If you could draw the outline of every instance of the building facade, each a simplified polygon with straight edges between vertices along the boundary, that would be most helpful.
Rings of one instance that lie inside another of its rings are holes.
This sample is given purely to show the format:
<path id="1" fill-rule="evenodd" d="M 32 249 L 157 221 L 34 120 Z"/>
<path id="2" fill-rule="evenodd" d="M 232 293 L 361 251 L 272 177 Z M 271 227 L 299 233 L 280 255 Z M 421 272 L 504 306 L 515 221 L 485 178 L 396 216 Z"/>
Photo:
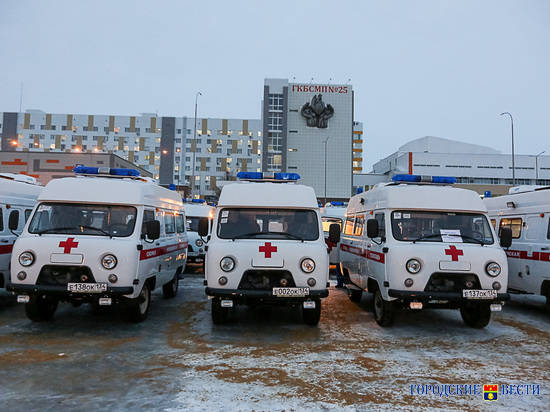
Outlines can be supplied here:
<path id="1" fill-rule="evenodd" d="M 46 185 L 51 179 L 74 176 L 73 170 L 76 164 L 81 164 L 94 167 L 125 168 L 137 168 L 141 176 L 152 177 L 151 173 L 114 154 L 98 153 L 82 153 L 46 152 L 38 152 L 0 151 L 0 172 L 9 173 L 23 174 L 34 177 L 42 184 Z"/>
<path id="2" fill-rule="evenodd" d="M 195 193 L 205 196 L 215 196 L 217 192 L 216 181 L 227 179 L 242 170 L 258 171 L 261 166 L 262 133 L 260 120 L 198 118 L 195 134 L 193 128 L 194 118 L 182 117 L 161 117 L 154 114 L 145 113 L 138 116 L 62 114 L 52 114 L 37 110 L 29 110 L 23 113 L 0 113 L 0 131 L 2 151 L 66 153 L 113 154 L 146 170 L 163 185 L 175 184 L 180 187 L 189 186 L 193 178 L 195 183 Z"/>
<path id="3" fill-rule="evenodd" d="M 264 93 L 262 117 L 264 140 L 262 167 L 264 171 L 273 172 L 281 171 L 300 173 L 302 183 L 313 187 L 319 198 L 349 198 L 352 190 L 352 173 L 362 171 L 362 123 L 354 121 L 353 105 L 354 98 L 352 85 L 309 84 L 291 83 L 286 79 L 266 79 L 264 85 Z"/>

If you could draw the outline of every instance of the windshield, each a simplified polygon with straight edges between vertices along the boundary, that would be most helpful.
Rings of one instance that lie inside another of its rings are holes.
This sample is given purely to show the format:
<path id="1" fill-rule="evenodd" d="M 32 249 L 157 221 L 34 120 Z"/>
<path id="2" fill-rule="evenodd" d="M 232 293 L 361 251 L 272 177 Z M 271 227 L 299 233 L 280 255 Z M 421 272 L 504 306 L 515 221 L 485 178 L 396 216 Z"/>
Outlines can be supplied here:
<path id="1" fill-rule="evenodd" d="M 331 224 L 338 224 L 341 229 L 342 223 L 342 219 L 338 218 L 327 217 L 323 217 L 321 218 L 322 222 L 323 232 L 328 233 L 330 228 Z"/>
<path id="2" fill-rule="evenodd" d="M 313 210 L 269 209 L 222 209 L 220 212 L 217 232 L 219 237 L 224 239 L 245 238 L 272 238 L 305 240 L 317 240 L 319 237 L 319 229 L 317 215 Z"/>
<path id="3" fill-rule="evenodd" d="M 190 231 L 194 232 L 198 232 L 198 227 L 201 217 L 193 217 L 187 216 L 187 230 Z"/>
<path id="4" fill-rule="evenodd" d="M 90 204 L 50 203 L 41 203 L 34 214 L 29 227 L 29 233 L 40 234 L 49 233 L 81 235 L 96 235 L 101 236 L 124 237 L 130 236 L 133 233 L 136 219 L 136 208 L 128 206 L 117 206 Z"/>
<path id="5" fill-rule="evenodd" d="M 474 243 L 493 244 L 493 238 L 489 223 L 486 217 L 481 214 L 468 213 L 413 211 L 394 211 L 391 216 L 392 226 L 392 232 L 395 239 L 402 241 L 411 241 L 415 240 L 433 242 L 457 242 Z"/>

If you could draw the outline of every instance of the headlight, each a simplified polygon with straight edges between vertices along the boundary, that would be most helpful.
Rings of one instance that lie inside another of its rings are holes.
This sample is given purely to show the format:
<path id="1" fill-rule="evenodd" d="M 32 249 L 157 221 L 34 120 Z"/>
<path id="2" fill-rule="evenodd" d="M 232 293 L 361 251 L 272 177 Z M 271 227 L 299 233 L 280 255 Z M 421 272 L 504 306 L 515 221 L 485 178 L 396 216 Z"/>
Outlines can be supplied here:
<path id="1" fill-rule="evenodd" d="M 422 266 L 419 260 L 415 259 L 409 259 L 406 264 L 406 268 L 409 273 L 414 274 L 418 273 L 421 269 Z"/>
<path id="2" fill-rule="evenodd" d="M 306 258 L 302 260 L 301 264 L 301 268 L 305 273 L 309 273 L 313 272 L 315 268 L 315 264 L 313 260 L 309 258 Z"/>
<path id="3" fill-rule="evenodd" d="M 195 245 L 199 247 L 203 246 L 204 242 L 200 239 L 198 239 L 195 241 Z"/>
<path id="4" fill-rule="evenodd" d="M 501 268 L 499 264 L 495 262 L 490 262 L 492 263 L 487 264 L 486 269 L 486 273 L 490 276 L 494 277 L 498 276 L 501 272 Z"/>
<path id="5" fill-rule="evenodd" d="M 225 257 L 221 259 L 220 264 L 221 269 L 225 272 L 229 272 L 234 269 L 235 265 L 235 261 L 230 257 Z"/>
<path id="6" fill-rule="evenodd" d="M 108 255 L 103 256 L 101 262 L 103 267 L 106 269 L 110 270 L 116 267 L 117 263 L 117 259 L 114 255 L 110 254 L 106 254 Z"/>
<path id="7" fill-rule="evenodd" d="M 20 254 L 18 259 L 20 264 L 25 267 L 31 266 L 34 262 L 35 258 L 32 252 L 26 251 Z"/>

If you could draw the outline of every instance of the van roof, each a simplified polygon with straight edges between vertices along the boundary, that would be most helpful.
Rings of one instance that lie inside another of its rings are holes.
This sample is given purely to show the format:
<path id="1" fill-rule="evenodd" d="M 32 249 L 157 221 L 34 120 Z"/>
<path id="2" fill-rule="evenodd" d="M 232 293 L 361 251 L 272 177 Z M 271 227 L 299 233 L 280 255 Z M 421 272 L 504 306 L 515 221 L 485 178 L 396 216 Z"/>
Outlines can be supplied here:
<path id="1" fill-rule="evenodd" d="M 290 208 L 300 208 L 317 209 L 318 205 L 313 188 L 303 185 L 288 183 L 278 183 L 264 182 L 260 183 L 252 182 L 241 182 L 230 184 L 223 186 L 217 207 L 267 207 Z"/>
<path id="2" fill-rule="evenodd" d="M 350 200 L 348 207 L 348 212 L 363 211 L 382 208 L 397 209 L 442 210 L 451 210 L 473 212 L 487 212 L 485 205 L 478 194 L 471 190 L 447 186 L 433 185 L 389 184 L 376 187 L 372 190 L 353 196 Z M 361 204 L 361 199 L 364 199 L 364 204 Z"/>
<path id="3" fill-rule="evenodd" d="M 485 198 L 484 202 L 490 213 L 498 212 L 500 214 L 512 214 L 531 213 L 550 212 L 550 190 L 543 189 L 534 191 L 522 192 L 490 198 Z M 508 206 L 508 202 L 514 202 L 513 206 Z"/>
<path id="4" fill-rule="evenodd" d="M 42 186 L 6 176 L 9 174 L 3 174 L 2 178 L 0 178 L 0 198 L 2 203 L 11 204 L 34 205 L 40 193 L 45 188 Z M 11 176 L 17 176 L 16 174 Z"/>
<path id="5" fill-rule="evenodd" d="M 61 201 L 83 203 L 95 203 L 141 205 L 169 208 L 175 206 L 183 206 L 180 195 L 176 192 L 166 189 L 151 182 L 147 182 L 137 179 L 77 176 L 50 180 L 39 197 L 39 201 Z"/>
<path id="6" fill-rule="evenodd" d="M 208 217 L 210 212 L 214 209 L 214 208 L 210 206 L 205 203 L 196 204 L 184 203 L 185 216 L 190 217 Z"/>

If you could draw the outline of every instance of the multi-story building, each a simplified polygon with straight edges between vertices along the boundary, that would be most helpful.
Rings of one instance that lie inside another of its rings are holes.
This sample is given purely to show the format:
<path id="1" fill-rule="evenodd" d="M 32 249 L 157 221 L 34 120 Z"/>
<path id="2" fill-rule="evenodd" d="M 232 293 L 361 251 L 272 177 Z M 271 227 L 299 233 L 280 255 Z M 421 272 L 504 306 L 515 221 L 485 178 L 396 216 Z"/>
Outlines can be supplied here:
<path id="1" fill-rule="evenodd" d="M 220 119 L 198 118 L 196 130 L 193 134 L 194 118 L 182 117 L 160 117 L 155 114 L 142 114 L 137 116 L 61 114 L 52 114 L 37 110 L 29 110 L 24 113 L 2 113 L 0 125 L 1 147 L 3 151 L 89 153 L 112 153 L 148 171 L 163 185 L 188 186 L 194 177 L 195 194 L 215 197 L 217 188 L 216 182 L 235 175 L 238 171 L 246 170 L 258 171 L 261 167 L 262 132 L 259 120 L 237 119 Z"/>
<path id="2" fill-rule="evenodd" d="M 263 111 L 262 116 L 264 137 L 263 156 L 263 170 L 293 172 L 300 174 L 302 183 L 313 187 L 319 198 L 349 198 L 352 188 L 352 173 L 362 171 L 362 123 L 354 122 L 353 107 L 353 91 L 351 85 L 309 84 L 289 83 L 288 79 L 266 79 L 264 85 Z"/>

